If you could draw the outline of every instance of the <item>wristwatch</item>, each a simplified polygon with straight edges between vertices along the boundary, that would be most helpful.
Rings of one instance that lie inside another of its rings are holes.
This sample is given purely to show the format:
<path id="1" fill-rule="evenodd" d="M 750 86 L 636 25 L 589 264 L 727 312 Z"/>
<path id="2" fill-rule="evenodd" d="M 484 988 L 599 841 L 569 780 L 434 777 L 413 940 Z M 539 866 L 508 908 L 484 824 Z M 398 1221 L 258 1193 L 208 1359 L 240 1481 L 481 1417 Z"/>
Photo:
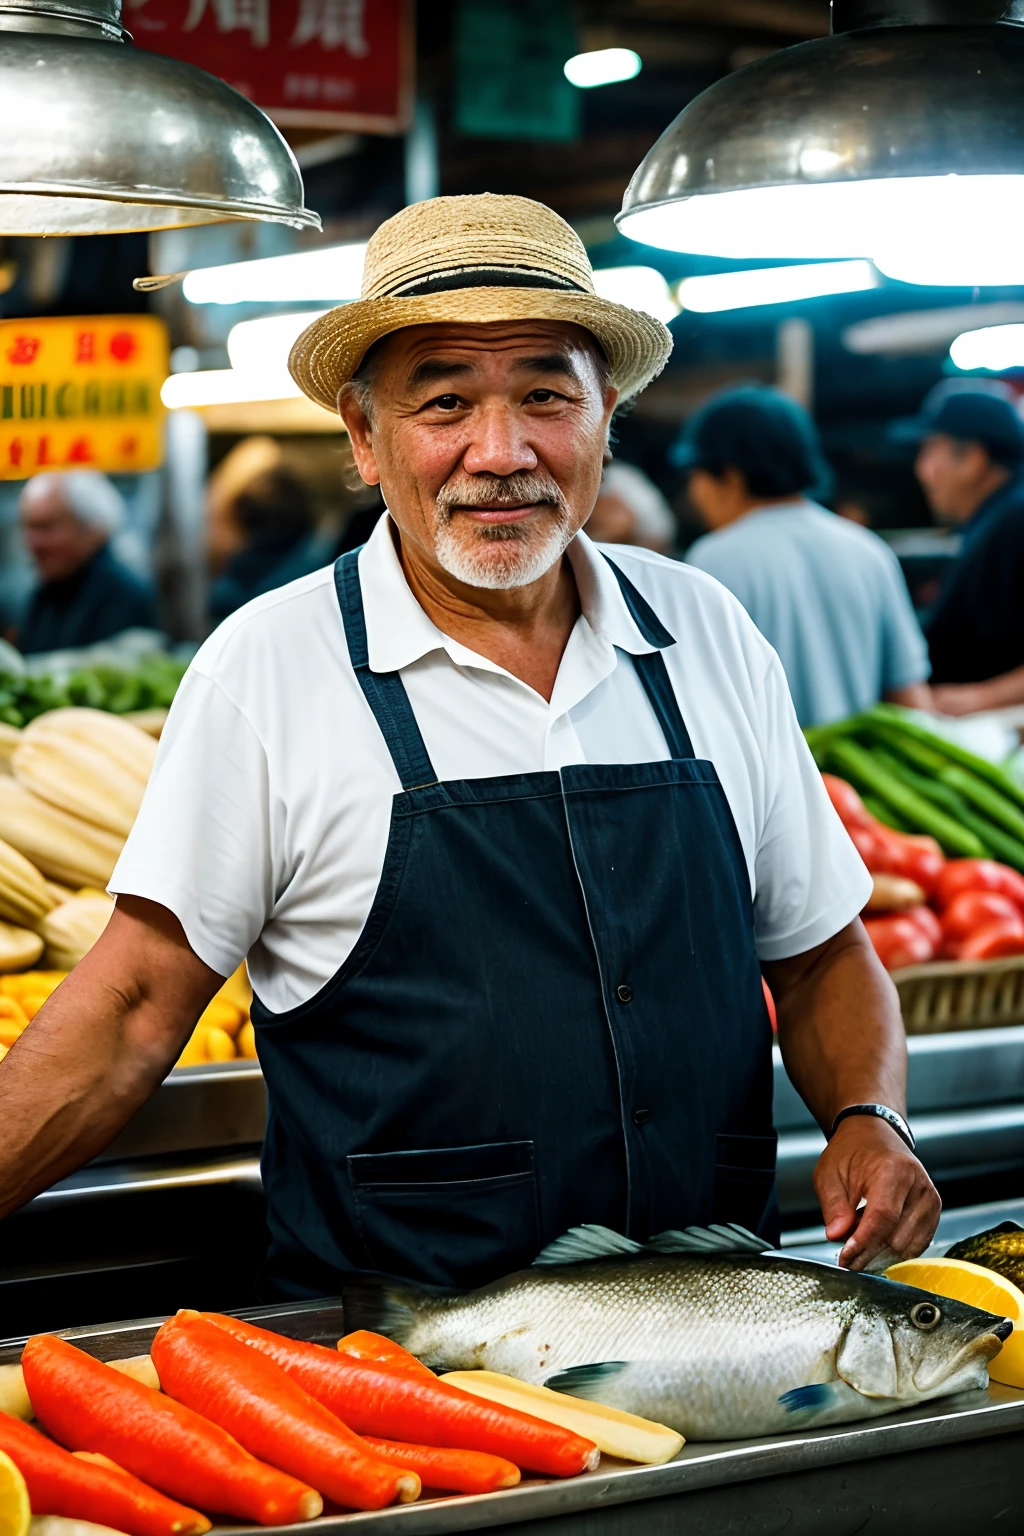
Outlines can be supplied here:
<path id="1" fill-rule="evenodd" d="M 834 1119 L 829 1137 L 833 1136 L 841 1122 L 851 1116 L 870 1116 L 882 1119 L 898 1134 L 911 1151 L 916 1151 L 916 1141 L 908 1123 L 902 1114 L 881 1103 L 861 1103 L 848 1106 L 839 1112 Z"/>

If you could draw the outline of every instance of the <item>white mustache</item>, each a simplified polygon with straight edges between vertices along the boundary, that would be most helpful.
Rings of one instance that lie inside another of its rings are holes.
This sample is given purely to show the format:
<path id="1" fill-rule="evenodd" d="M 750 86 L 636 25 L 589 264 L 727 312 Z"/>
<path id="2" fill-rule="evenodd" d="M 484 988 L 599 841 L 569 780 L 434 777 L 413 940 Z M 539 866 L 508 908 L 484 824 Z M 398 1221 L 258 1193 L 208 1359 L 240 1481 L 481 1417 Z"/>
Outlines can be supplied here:
<path id="1" fill-rule="evenodd" d="M 563 505 L 563 495 L 558 483 L 549 477 L 524 474 L 515 474 L 505 477 L 470 477 L 451 482 L 442 487 L 436 498 L 436 504 L 441 514 L 450 514 L 453 508 L 516 506 L 539 504 Z"/>

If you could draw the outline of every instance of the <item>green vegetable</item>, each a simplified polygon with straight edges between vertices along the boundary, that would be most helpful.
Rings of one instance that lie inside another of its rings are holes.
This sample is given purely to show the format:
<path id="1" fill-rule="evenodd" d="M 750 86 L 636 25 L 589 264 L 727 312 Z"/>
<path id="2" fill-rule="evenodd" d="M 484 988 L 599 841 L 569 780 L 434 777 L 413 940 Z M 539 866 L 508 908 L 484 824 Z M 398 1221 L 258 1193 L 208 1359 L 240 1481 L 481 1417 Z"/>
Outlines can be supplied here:
<path id="1" fill-rule="evenodd" d="M 966 805 L 961 813 L 964 826 L 976 833 L 985 844 L 990 856 L 1024 873 L 1024 845 L 1000 828 L 993 825 Z"/>
<path id="2" fill-rule="evenodd" d="M 905 833 L 911 831 L 910 826 L 902 817 L 877 796 L 868 792 L 861 795 L 864 806 L 874 818 L 894 830 Z"/>
<path id="3" fill-rule="evenodd" d="M 954 742 L 930 732 L 916 721 L 908 718 L 897 705 L 879 704 L 856 718 L 858 731 L 872 724 L 883 724 L 899 730 L 906 738 L 940 753 L 948 760 L 974 773 L 1024 809 L 1024 787 L 1020 786 L 1000 767 L 968 751 Z"/>
<path id="4" fill-rule="evenodd" d="M 908 785 L 902 777 L 897 777 L 887 764 L 876 760 L 875 754 L 852 740 L 838 739 L 831 743 L 827 759 L 838 773 L 853 781 L 858 788 L 875 794 L 894 809 L 915 830 L 935 837 L 946 852 L 965 857 L 984 857 L 986 851 L 980 839 Z"/>
<path id="5" fill-rule="evenodd" d="M 940 774 L 941 781 L 958 792 L 992 821 L 1020 839 L 1024 839 L 1024 814 L 1001 793 L 963 768 L 956 766 L 943 768 Z"/>

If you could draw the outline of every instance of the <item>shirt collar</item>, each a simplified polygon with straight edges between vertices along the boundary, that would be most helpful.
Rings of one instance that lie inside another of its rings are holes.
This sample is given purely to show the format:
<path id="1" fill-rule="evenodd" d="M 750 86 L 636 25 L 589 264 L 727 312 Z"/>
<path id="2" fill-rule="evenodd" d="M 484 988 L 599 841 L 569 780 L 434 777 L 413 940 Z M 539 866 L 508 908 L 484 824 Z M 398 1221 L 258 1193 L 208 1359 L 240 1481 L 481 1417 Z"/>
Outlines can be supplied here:
<path id="1" fill-rule="evenodd" d="M 408 585 L 392 535 L 389 515 L 383 513 L 359 557 L 359 572 L 366 624 L 369 666 L 374 673 L 396 672 L 434 651 L 445 650 L 459 665 L 469 665 L 502 672 L 501 668 L 444 634 L 422 609 Z M 635 655 L 651 653 L 660 646 L 647 638 L 632 615 L 614 573 L 598 546 L 580 531 L 567 550 L 577 585 L 584 618 L 595 633 L 617 648 Z"/>

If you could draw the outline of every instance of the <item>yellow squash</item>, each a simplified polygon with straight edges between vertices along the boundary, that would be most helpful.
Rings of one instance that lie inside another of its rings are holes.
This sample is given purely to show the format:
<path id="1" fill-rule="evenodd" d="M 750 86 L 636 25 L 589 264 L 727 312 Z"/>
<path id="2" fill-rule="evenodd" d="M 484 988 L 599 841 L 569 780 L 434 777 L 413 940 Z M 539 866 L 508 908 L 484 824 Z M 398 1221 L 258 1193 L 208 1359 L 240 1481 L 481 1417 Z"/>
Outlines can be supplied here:
<path id="1" fill-rule="evenodd" d="M 0 921 L 0 972 L 22 971 L 37 962 L 43 951 L 43 939 L 39 934 L 30 930 Z"/>
<path id="2" fill-rule="evenodd" d="M 57 903 L 39 870 L 25 856 L 7 842 L 0 840 L 0 919 L 24 927 L 34 927 Z"/>
<path id="3" fill-rule="evenodd" d="M 51 969 L 69 971 L 80 961 L 101 935 L 114 910 L 114 902 L 104 894 L 75 896 L 55 909 L 42 920 L 39 931 L 46 946 L 46 963 Z"/>
<path id="4" fill-rule="evenodd" d="M 104 887 L 108 882 L 124 842 L 124 837 L 89 823 L 60 809 L 34 794 L 16 779 L 0 776 L 0 836 L 21 853 L 50 880 L 78 889 L 85 885 Z"/>
<path id="5" fill-rule="evenodd" d="M 54 711 L 39 717 L 26 728 L 11 760 L 15 779 L 45 801 L 105 831 L 124 836 L 130 831 L 138 811 L 155 754 L 156 742 L 136 727 L 98 710 L 71 709 Z"/>

